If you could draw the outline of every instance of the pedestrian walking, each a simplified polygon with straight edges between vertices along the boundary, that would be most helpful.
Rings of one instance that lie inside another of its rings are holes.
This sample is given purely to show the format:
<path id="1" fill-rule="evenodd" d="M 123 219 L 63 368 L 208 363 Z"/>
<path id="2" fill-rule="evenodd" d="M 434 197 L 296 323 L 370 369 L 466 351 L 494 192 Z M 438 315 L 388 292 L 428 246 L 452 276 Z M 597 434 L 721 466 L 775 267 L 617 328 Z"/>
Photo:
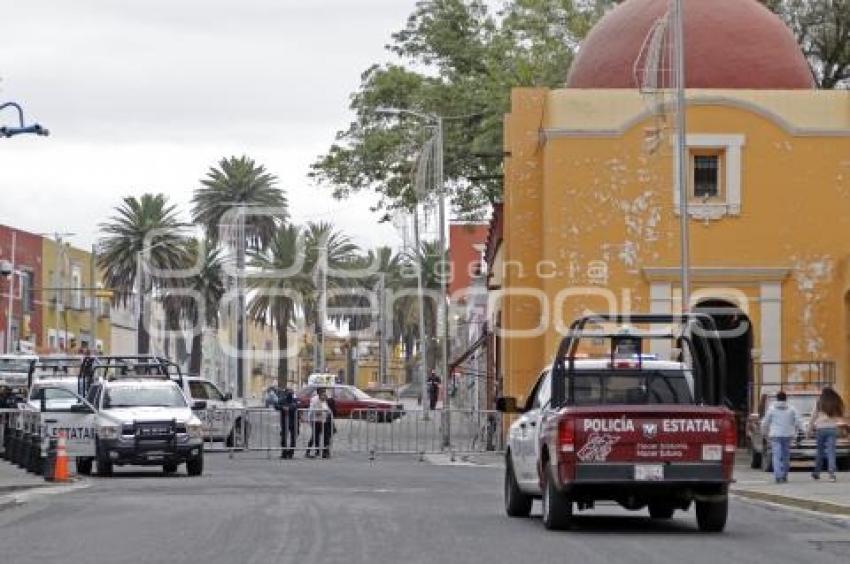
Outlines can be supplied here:
<path id="1" fill-rule="evenodd" d="M 435 370 L 432 370 L 427 380 L 427 384 L 429 400 L 429 409 L 433 411 L 436 407 L 441 383 L 441 378 L 437 375 Z"/>
<path id="2" fill-rule="evenodd" d="M 298 432 L 298 407 L 297 400 L 292 390 L 286 389 L 279 394 L 280 398 L 277 406 L 281 414 L 281 445 L 282 449 L 281 454 L 281 459 L 292 459 L 294 454 Z"/>
<path id="3" fill-rule="evenodd" d="M 327 402 L 327 394 L 325 388 L 319 388 L 311 399 L 308 414 L 308 420 L 310 421 L 312 429 L 312 435 L 307 449 L 306 458 L 312 458 L 321 454 L 322 442 L 325 441 L 325 424 L 330 416 L 330 409 Z M 311 449 L 315 449 L 315 455 L 311 454 Z"/>
<path id="4" fill-rule="evenodd" d="M 782 483 L 787 481 L 790 464 L 790 446 L 792 438 L 796 435 L 799 424 L 799 418 L 795 409 L 787 403 L 787 394 L 780 390 L 776 395 L 776 400 L 768 410 L 762 422 L 762 433 L 768 436 L 771 442 L 773 469 L 774 476 L 776 483 Z"/>
<path id="5" fill-rule="evenodd" d="M 847 424 L 844 418 L 844 407 L 842 397 L 830 387 L 824 387 L 818 401 L 815 415 L 811 419 L 809 425 L 809 433 L 814 432 L 816 437 L 816 454 L 812 478 L 818 480 L 825 462 L 831 481 L 836 481 L 836 442 L 839 427 Z"/>

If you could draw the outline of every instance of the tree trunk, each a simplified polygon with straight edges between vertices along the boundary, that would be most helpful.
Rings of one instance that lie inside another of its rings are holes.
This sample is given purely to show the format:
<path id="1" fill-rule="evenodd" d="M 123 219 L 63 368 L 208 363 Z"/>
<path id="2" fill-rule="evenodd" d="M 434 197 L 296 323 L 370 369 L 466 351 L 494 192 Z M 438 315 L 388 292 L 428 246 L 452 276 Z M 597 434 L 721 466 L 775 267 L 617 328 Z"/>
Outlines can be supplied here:
<path id="1" fill-rule="evenodd" d="M 188 355 L 185 338 L 180 323 L 180 314 L 176 311 L 171 311 L 167 313 L 168 332 L 174 332 L 175 338 L 175 361 L 181 365 L 186 359 Z"/>
<path id="2" fill-rule="evenodd" d="M 202 330 L 196 330 L 193 334 L 192 340 L 189 367 L 189 375 L 200 375 L 202 360 L 203 332 Z"/>
<path id="3" fill-rule="evenodd" d="M 277 328 L 278 344 L 278 387 L 282 388 L 286 388 L 288 384 L 288 330 L 290 313 L 288 307 L 282 314 L 282 319 Z"/>
<path id="4" fill-rule="evenodd" d="M 147 330 L 147 326 L 145 320 L 145 297 L 144 280 L 143 277 L 139 285 L 141 290 L 138 296 L 138 301 L 139 311 L 137 333 L 137 354 L 142 355 L 149 354 L 150 346 L 150 336 Z"/>

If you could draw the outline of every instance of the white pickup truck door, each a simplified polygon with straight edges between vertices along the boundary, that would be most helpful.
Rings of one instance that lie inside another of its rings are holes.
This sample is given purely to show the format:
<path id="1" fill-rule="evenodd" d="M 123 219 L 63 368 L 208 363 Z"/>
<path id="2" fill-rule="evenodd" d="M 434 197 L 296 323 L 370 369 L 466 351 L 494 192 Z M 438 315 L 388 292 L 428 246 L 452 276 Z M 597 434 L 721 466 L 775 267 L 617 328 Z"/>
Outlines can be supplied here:
<path id="1" fill-rule="evenodd" d="M 202 421 L 207 428 L 209 436 L 218 439 L 226 437 L 230 432 L 233 425 L 233 415 L 226 408 L 230 407 L 230 403 L 216 386 L 211 382 L 200 380 L 188 380 L 188 388 L 191 401 L 206 401 L 206 409 L 194 412 Z"/>
<path id="2" fill-rule="evenodd" d="M 518 428 L 517 451 L 519 456 L 515 456 L 516 471 L 517 479 L 522 489 L 527 491 L 536 489 L 539 485 L 537 470 L 537 463 L 539 456 L 539 439 L 543 407 L 548 404 L 550 393 L 550 383 L 549 374 L 546 370 L 539 379 L 539 383 L 534 392 L 534 397 L 530 409 L 522 415 L 518 421 Z"/>
<path id="3" fill-rule="evenodd" d="M 46 387 L 42 389 L 45 397 L 36 404 L 39 410 L 42 441 L 42 453 L 46 456 L 50 438 L 57 438 L 63 431 L 66 439 L 66 449 L 69 457 L 87 457 L 95 455 L 95 410 L 93 406 L 81 397 L 65 389 L 57 387 Z"/>

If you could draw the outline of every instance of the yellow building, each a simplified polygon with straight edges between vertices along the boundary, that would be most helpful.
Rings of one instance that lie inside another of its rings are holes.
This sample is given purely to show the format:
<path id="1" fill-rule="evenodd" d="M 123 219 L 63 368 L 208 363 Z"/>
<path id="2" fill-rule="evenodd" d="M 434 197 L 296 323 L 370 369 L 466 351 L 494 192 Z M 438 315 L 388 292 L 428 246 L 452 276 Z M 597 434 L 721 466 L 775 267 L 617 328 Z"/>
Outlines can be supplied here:
<path id="1" fill-rule="evenodd" d="M 837 368 L 837 386 L 847 399 L 850 384 L 850 91 L 817 91 L 789 31 L 771 14 L 751 0 L 688 1 L 686 7 L 688 185 L 691 245 L 691 307 L 723 307 L 729 315 L 716 317 L 722 323 L 750 321 L 739 337 L 724 341 L 731 373 L 725 395 L 740 409 L 744 410 L 753 377 L 751 358 L 762 364 L 763 378 L 779 379 L 784 368 L 775 362 L 822 361 Z M 576 317 L 589 311 L 675 312 L 681 310 L 678 196 L 673 187 L 674 139 L 668 114 L 653 104 L 663 100 L 662 93 L 650 97 L 634 86 L 641 48 L 665 2 L 657 0 L 629 0 L 603 18 L 580 51 L 564 89 L 515 89 L 505 124 L 504 238 L 497 277 L 504 293 L 500 320 L 504 393 L 522 397 L 554 352 L 561 331 Z M 790 380 L 810 378 L 809 366 L 783 375 Z M 657 344 L 655 352 L 669 352 Z"/>
<path id="2" fill-rule="evenodd" d="M 45 289 L 42 294 L 42 334 L 40 340 L 42 352 L 76 354 L 86 347 L 92 351 L 110 352 L 110 311 L 109 298 L 96 290 L 103 288 L 101 274 L 93 269 L 91 253 L 73 247 L 66 243 L 62 244 L 47 238 L 42 238 L 42 278 Z M 92 312 L 96 320 L 93 331 Z"/>

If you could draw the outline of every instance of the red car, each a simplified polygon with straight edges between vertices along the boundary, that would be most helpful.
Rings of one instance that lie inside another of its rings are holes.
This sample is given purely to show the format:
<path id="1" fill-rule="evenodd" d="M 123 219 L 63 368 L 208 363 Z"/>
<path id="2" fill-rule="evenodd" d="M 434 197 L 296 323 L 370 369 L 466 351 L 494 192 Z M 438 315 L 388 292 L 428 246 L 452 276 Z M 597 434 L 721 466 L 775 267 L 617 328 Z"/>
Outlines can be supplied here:
<path id="1" fill-rule="evenodd" d="M 341 384 L 337 384 L 330 386 L 307 385 L 296 394 L 299 409 L 307 409 L 312 398 L 317 388 L 321 387 L 327 390 L 329 400 L 331 397 L 334 401 L 337 418 L 359 418 L 381 422 L 390 422 L 403 416 L 404 409 L 402 404 L 372 397 L 354 386 Z"/>

